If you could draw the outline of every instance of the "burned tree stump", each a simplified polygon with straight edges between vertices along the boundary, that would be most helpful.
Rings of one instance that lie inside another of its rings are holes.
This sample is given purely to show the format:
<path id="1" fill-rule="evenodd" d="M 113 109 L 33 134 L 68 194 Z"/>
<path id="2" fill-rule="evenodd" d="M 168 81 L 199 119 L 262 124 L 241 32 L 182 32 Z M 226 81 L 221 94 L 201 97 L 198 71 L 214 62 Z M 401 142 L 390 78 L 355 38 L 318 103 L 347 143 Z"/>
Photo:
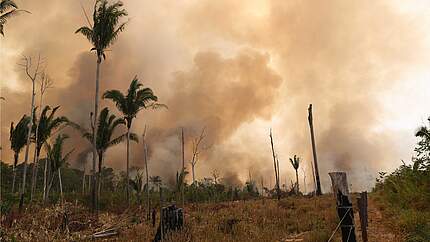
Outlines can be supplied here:
<path id="1" fill-rule="evenodd" d="M 360 222 L 361 228 L 362 238 L 363 242 L 367 242 L 368 240 L 367 228 L 368 226 L 368 215 L 367 204 L 368 206 L 367 199 L 367 192 L 361 192 L 359 198 L 357 198 L 357 202 L 359 211 Z"/>
<path id="2" fill-rule="evenodd" d="M 177 209 L 175 205 L 169 205 L 171 206 L 163 207 L 161 210 L 160 219 L 160 223 L 158 228 L 154 239 L 153 242 L 157 242 L 162 240 L 169 232 L 176 231 L 182 229 L 184 222 L 184 216 L 182 208 L 178 208 Z"/>
<path id="3" fill-rule="evenodd" d="M 351 199 L 348 189 L 347 177 L 345 172 L 332 172 L 329 173 L 332 183 L 333 192 L 335 196 L 336 200 L 337 210 L 340 221 L 340 225 L 342 236 L 342 242 L 356 242 L 353 211 Z"/>

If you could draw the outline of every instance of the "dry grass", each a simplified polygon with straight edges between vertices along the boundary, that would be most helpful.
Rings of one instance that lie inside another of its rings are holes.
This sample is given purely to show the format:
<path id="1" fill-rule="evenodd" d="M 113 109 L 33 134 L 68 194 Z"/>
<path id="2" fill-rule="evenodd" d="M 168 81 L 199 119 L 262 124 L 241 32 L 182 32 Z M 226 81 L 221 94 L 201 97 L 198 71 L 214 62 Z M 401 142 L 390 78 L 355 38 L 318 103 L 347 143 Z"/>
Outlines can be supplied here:
<path id="1" fill-rule="evenodd" d="M 327 241 L 332 231 L 336 226 L 338 221 L 333 200 L 331 196 L 325 196 L 318 198 L 303 198 L 294 197 L 283 199 L 279 202 L 275 200 L 237 201 L 233 202 L 213 204 L 199 204 L 191 205 L 186 207 L 186 228 L 181 232 L 172 234 L 168 240 L 180 242 L 185 241 L 213 242 L 224 241 L 285 241 L 289 238 L 301 238 L 305 241 Z M 145 238 L 153 238 L 153 231 L 146 228 L 147 224 L 142 224 L 125 232 L 123 237 L 117 239 L 120 241 L 149 241 Z M 145 230 L 145 234 L 141 233 Z"/>
<path id="2" fill-rule="evenodd" d="M 185 228 L 180 232 L 172 233 L 166 241 L 179 242 L 186 241 L 213 242 L 244 241 L 295 241 L 290 239 L 296 238 L 301 239 L 296 241 L 327 241 L 338 222 L 333 198 L 330 194 L 317 198 L 293 197 L 285 198 L 280 201 L 268 199 L 249 201 L 240 201 L 212 204 L 191 204 L 186 206 Z M 143 209 L 134 208 L 119 214 L 105 212 L 100 214 L 98 222 L 84 207 L 68 204 L 64 210 L 59 206 L 50 209 L 34 208 L 21 217 L 16 215 L 16 220 L 11 228 L 6 229 L 6 238 L 14 238 L 18 241 L 83 241 L 90 240 L 89 236 L 94 232 L 113 226 L 119 228 L 119 236 L 109 238 L 109 241 L 152 241 L 155 231 L 148 221 L 143 221 L 145 213 Z M 61 228 L 63 211 L 67 211 L 69 224 L 67 231 Z M 339 241 L 338 237 L 333 241 Z"/>

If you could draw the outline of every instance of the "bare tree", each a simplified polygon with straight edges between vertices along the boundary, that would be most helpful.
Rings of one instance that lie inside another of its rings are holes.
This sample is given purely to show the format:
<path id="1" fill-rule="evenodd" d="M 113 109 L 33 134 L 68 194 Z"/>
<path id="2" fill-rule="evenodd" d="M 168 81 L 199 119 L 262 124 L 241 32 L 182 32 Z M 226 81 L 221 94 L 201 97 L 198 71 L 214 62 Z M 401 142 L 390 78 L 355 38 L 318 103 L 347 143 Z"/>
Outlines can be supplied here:
<path id="1" fill-rule="evenodd" d="M 273 160 L 274 164 L 275 180 L 275 187 L 277 194 L 277 199 L 280 200 L 280 195 L 279 178 L 279 161 L 277 158 L 276 153 L 275 155 L 274 145 L 272 133 L 272 131 L 270 128 L 270 137 L 272 152 Z"/>
<path id="2" fill-rule="evenodd" d="M 39 104 L 39 108 L 42 109 L 43 107 L 43 97 L 46 91 L 51 88 L 53 87 L 53 82 L 45 72 L 42 72 L 39 84 L 39 91 L 40 95 Z M 32 180 L 31 187 L 30 200 L 32 201 L 35 192 L 37 180 L 38 164 L 39 159 L 39 155 L 40 155 L 36 147 L 34 151 L 33 162 Z M 37 122 L 33 125 L 35 125 L 35 143 L 37 147 L 38 141 L 38 132 L 39 132 L 38 128 L 39 122 Z M 46 173 L 47 167 L 47 163 L 45 160 L 45 175 Z M 42 113 L 41 111 L 41 115 L 40 115 L 38 120 L 40 121 L 40 120 Z M 44 180 L 46 183 L 46 176 L 44 176 Z"/>
<path id="3" fill-rule="evenodd" d="M 181 128 L 181 139 L 182 157 L 182 174 L 186 175 L 185 174 L 185 143 L 184 130 L 185 129 Z M 181 184 L 181 189 L 182 205 L 182 209 L 184 209 L 185 205 L 185 200 L 184 191 L 185 187 L 184 184 Z M 184 183 L 186 182 L 184 181 L 183 181 Z"/>
<path id="4" fill-rule="evenodd" d="M 148 152 L 146 140 L 146 135 L 147 127 L 145 124 L 145 127 L 142 140 L 143 140 L 144 152 L 145 169 L 146 175 L 146 185 L 147 203 L 147 218 L 149 221 L 151 209 L 150 210 L 150 205 L 149 186 L 149 178 L 148 163 L 147 152 Z"/>
<path id="5" fill-rule="evenodd" d="M 24 202 L 25 187 L 26 183 L 27 170 L 27 166 L 29 155 L 30 139 L 31 133 L 33 126 L 34 111 L 35 101 L 35 83 L 37 79 L 41 72 L 40 69 L 41 69 L 42 61 L 39 53 L 34 69 L 33 66 L 32 57 L 27 56 L 23 56 L 22 64 L 18 64 L 23 68 L 25 73 L 32 83 L 31 109 L 30 110 L 30 120 L 26 145 L 24 164 L 23 178 L 21 190 L 20 195 L 19 210 L 21 210 Z"/>
<path id="6" fill-rule="evenodd" d="M 304 168 L 302 165 L 301 169 L 303 174 L 303 180 L 304 194 L 308 193 L 307 192 L 306 176 L 306 173 Z"/>
<path id="7" fill-rule="evenodd" d="M 192 159 L 190 162 L 190 163 L 192 167 L 193 185 L 195 182 L 195 167 L 198 162 L 198 158 L 200 153 L 199 146 L 200 146 L 202 141 L 205 137 L 205 127 L 204 127 L 201 132 L 200 136 L 193 139 L 192 144 Z"/>
<path id="8" fill-rule="evenodd" d="M 313 154 L 314 162 L 314 167 L 316 186 L 316 194 L 317 196 L 322 195 L 318 166 L 317 155 L 316 149 L 315 138 L 313 122 L 312 108 L 312 104 L 310 104 L 308 110 L 308 120 L 310 129 L 311 141 Z"/>

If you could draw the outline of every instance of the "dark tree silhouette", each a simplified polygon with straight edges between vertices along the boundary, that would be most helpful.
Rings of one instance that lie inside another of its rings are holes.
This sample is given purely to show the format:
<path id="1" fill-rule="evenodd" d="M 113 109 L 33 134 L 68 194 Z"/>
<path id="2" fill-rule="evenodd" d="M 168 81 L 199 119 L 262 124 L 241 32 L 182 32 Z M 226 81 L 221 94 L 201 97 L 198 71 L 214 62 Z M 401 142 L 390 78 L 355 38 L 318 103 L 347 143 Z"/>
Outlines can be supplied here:
<path id="1" fill-rule="evenodd" d="M 19 159 L 19 155 L 23 148 L 25 147 L 28 133 L 28 127 L 30 122 L 30 118 L 26 115 L 24 115 L 20 120 L 16 126 L 15 127 L 13 122 L 11 123 L 10 132 L 10 137 L 9 139 L 11 143 L 11 148 L 14 152 L 13 174 L 12 188 L 12 192 L 13 194 L 15 189 L 16 173 L 16 167 L 18 164 Z"/>

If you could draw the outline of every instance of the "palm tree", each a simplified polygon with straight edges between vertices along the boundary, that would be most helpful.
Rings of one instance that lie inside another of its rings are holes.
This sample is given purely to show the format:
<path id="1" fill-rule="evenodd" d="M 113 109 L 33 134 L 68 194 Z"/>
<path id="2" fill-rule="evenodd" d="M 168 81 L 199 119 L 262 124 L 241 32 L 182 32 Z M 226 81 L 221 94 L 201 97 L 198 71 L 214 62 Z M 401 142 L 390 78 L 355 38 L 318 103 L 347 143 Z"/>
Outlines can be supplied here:
<path id="1" fill-rule="evenodd" d="M 63 124 L 67 124 L 68 120 L 65 116 L 55 117 L 55 114 L 60 107 L 60 106 L 55 107 L 51 110 L 51 106 L 45 106 L 40 115 L 40 119 L 38 121 L 35 114 L 33 117 L 33 123 L 38 125 L 33 126 L 34 129 L 33 132 L 36 136 L 32 139 L 36 144 L 35 150 L 36 154 L 35 159 L 35 163 L 33 167 L 31 196 L 32 198 L 35 191 L 37 178 L 36 173 L 38 168 L 37 167 L 41 150 L 43 146 L 54 132 Z M 45 162 L 44 171 L 44 184 L 43 188 L 44 192 L 43 197 L 44 201 L 46 199 L 47 179 L 48 162 Z M 49 110 L 51 112 L 48 114 Z"/>
<path id="2" fill-rule="evenodd" d="M 297 195 L 299 192 L 299 185 L 298 174 L 298 170 L 300 163 L 300 158 L 297 156 L 295 154 L 293 158 L 290 158 L 290 161 L 292 165 L 295 170 L 296 174 L 296 184 L 295 186 L 296 190 L 295 188 Z"/>
<path id="3" fill-rule="evenodd" d="M 101 183 L 101 179 L 102 165 L 105 153 L 109 148 L 122 142 L 127 138 L 127 134 L 123 134 L 113 138 L 115 132 L 117 128 L 121 125 L 125 125 L 125 122 L 123 118 L 118 118 L 113 114 L 109 114 L 108 108 L 104 108 L 100 113 L 97 128 L 97 138 L 96 136 L 97 144 L 97 148 L 96 146 L 99 161 L 98 162 L 98 196 L 100 196 Z M 70 125 L 80 131 L 84 138 L 85 138 L 91 143 L 93 139 L 92 132 L 91 132 L 77 124 L 72 122 L 69 122 Z M 138 143 L 138 138 L 136 134 L 132 133 L 130 135 L 130 139 Z"/>
<path id="4" fill-rule="evenodd" d="M 94 112 L 94 117 L 93 124 L 97 124 L 99 93 L 100 64 L 104 58 L 105 60 L 105 50 L 112 45 L 117 38 L 120 32 L 124 30 L 126 23 L 120 23 L 120 18 L 128 15 L 123 7 L 123 3 L 119 1 L 109 4 L 107 0 L 96 0 L 93 15 L 93 24 L 89 23 L 90 26 L 83 26 L 76 30 L 75 33 L 80 33 L 86 37 L 93 46 L 92 51 L 96 51 L 97 58 L 95 95 Z M 96 208 L 95 174 L 96 166 L 96 157 L 97 153 L 96 142 L 96 135 L 92 141 L 93 149 L 93 172 L 92 177 L 93 181 L 92 190 L 92 209 Z M 95 125 L 93 125 L 93 134 L 97 133 Z"/>
<path id="5" fill-rule="evenodd" d="M 11 148 L 14 152 L 13 174 L 12 191 L 12 193 L 14 193 L 16 177 L 16 167 L 18 163 L 19 158 L 19 154 L 24 147 L 25 147 L 27 138 L 30 120 L 30 116 L 24 115 L 15 127 L 13 122 L 11 123 L 10 132 L 10 136 Z"/>
<path id="6" fill-rule="evenodd" d="M 157 108 L 165 105 L 157 103 L 158 98 L 154 95 L 153 91 L 149 88 L 144 88 L 142 84 L 138 80 L 135 76 L 130 85 L 127 94 L 125 95 L 118 90 L 109 90 L 104 93 L 103 98 L 106 99 L 110 99 L 115 102 L 116 106 L 123 115 L 126 122 L 127 128 L 127 168 L 126 173 L 127 185 L 126 189 L 127 193 L 127 202 L 130 203 L 129 184 L 129 149 L 130 131 L 132 124 L 133 119 L 134 119 L 140 110 L 148 108 Z"/>
<path id="7" fill-rule="evenodd" d="M 10 0 L 1 0 L 0 3 L 0 34 L 4 36 L 4 24 L 6 24 L 7 20 L 12 17 L 20 13 L 21 12 L 25 12 L 29 13 L 28 11 L 24 10 L 18 10 L 18 6 L 17 5 L 14 1 Z"/>
<path id="8" fill-rule="evenodd" d="M 134 179 L 130 179 L 129 184 L 130 182 L 130 184 L 134 191 L 135 189 L 137 201 L 140 206 L 141 202 L 141 199 L 143 187 L 143 171 L 142 173 L 138 167 L 136 170 L 136 175 Z"/>
<path id="9" fill-rule="evenodd" d="M 61 199 L 63 202 L 63 192 L 62 185 L 61 172 L 61 168 L 67 161 L 70 155 L 73 151 L 73 150 L 64 155 L 63 154 L 63 150 L 64 142 L 68 137 L 67 135 L 63 135 L 59 134 L 56 138 L 53 145 L 48 144 L 47 142 L 45 146 L 47 154 L 47 161 L 48 159 L 51 167 L 52 174 L 56 172 L 58 172 L 59 183 L 60 187 Z M 47 192 L 47 196 L 49 196 L 50 189 L 51 189 L 54 177 L 54 175 L 52 175 L 49 184 Z"/>

